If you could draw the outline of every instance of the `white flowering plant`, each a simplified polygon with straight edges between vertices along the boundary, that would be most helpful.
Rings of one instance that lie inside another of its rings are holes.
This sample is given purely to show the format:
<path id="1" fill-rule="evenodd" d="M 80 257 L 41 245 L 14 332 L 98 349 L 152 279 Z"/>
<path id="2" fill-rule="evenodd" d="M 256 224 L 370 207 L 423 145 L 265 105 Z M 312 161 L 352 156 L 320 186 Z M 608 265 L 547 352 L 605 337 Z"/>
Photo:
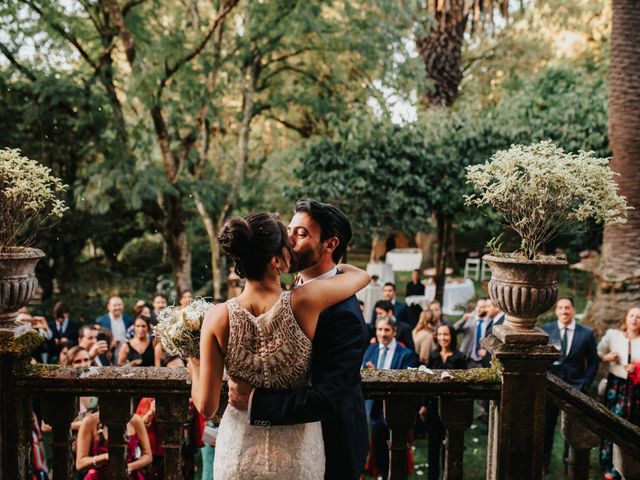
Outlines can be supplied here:
<path id="1" fill-rule="evenodd" d="M 59 179 L 51 174 L 51 170 L 35 161 L 21 155 L 20 150 L 7 148 L 0 150 L 0 226 L 0 252 L 30 245 L 37 232 L 47 224 L 62 217 L 67 209 L 63 200 L 58 197 L 68 188 Z"/>
<path id="2" fill-rule="evenodd" d="M 528 146 L 514 145 L 507 150 L 497 151 L 487 163 L 467 167 L 467 183 L 472 184 L 478 192 L 465 197 L 465 205 L 478 207 L 491 206 L 503 219 L 505 227 L 517 233 L 522 241 L 517 253 L 530 260 L 535 259 L 542 246 L 573 223 L 592 219 L 599 223 L 625 223 L 628 208 L 625 198 L 618 194 L 614 177 L 616 173 L 609 168 L 609 159 L 596 157 L 593 152 L 567 153 L 548 140 Z"/>
<path id="3" fill-rule="evenodd" d="M 173 306 L 169 306 L 161 311 L 158 316 L 158 323 L 153 329 L 154 334 L 160 341 L 165 352 L 170 355 L 174 356 L 178 355 L 184 359 L 191 357 L 199 358 L 200 338 L 201 330 L 205 315 L 211 305 L 210 303 L 203 299 L 195 299 L 187 306 L 181 309 Z"/>

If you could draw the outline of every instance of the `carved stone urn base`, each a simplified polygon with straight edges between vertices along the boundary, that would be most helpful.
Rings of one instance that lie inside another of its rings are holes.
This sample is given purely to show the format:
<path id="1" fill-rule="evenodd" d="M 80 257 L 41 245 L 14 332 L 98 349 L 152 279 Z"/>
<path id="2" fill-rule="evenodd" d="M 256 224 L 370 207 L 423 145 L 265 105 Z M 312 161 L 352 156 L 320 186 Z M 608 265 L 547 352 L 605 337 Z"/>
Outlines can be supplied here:
<path id="1" fill-rule="evenodd" d="M 493 328 L 493 334 L 505 344 L 521 344 L 542 345 L 547 343 L 548 337 L 546 333 L 535 327 L 538 316 L 551 308 L 557 299 L 558 288 L 556 279 L 558 274 L 567 264 L 566 260 L 553 257 L 548 257 L 538 260 L 530 260 L 490 255 L 486 255 L 482 258 L 489 265 L 492 275 L 488 285 L 490 298 L 506 314 L 505 323 Z"/>
<path id="2" fill-rule="evenodd" d="M 504 343 L 507 344 L 519 344 L 544 345 L 548 343 L 548 336 L 545 332 L 538 328 L 531 330 L 523 330 L 514 328 L 507 324 L 499 325 L 493 328 L 492 333 Z"/>
<path id="3" fill-rule="evenodd" d="M 31 325 L 16 321 L 18 310 L 28 304 L 37 287 L 37 280 L 35 274 L 35 266 L 44 255 L 41 250 L 32 248 L 11 248 L 0 253 L 0 339 L 13 338 L 20 336 L 31 330 Z"/>

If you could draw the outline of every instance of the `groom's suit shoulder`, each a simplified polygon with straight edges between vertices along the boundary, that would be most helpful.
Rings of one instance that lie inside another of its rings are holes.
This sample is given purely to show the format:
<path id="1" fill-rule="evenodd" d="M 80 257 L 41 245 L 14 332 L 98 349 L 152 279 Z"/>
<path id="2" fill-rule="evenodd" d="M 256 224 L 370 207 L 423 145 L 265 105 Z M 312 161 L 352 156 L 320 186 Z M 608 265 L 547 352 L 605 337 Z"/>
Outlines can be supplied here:
<path id="1" fill-rule="evenodd" d="M 364 320 L 359 304 L 355 296 L 352 296 L 347 299 L 332 306 L 322 312 L 320 316 L 320 320 L 338 315 L 354 315 L 358 319 Z"/>

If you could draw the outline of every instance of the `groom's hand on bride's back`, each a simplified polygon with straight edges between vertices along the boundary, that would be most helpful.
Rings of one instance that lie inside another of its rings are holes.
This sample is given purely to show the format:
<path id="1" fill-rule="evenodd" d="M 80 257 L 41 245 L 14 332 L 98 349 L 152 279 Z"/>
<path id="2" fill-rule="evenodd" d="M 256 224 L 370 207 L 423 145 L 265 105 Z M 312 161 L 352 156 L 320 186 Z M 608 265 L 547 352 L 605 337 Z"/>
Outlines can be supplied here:
<path id="1" fill-rule="evenodd" d="M 248 383 L 241 379 L 236 377 L 229 377 L 228 384 L 229 391 L 228 396 L 229 403 L 238 410 L 244 411 L 248 410 L 250 402 L 251 395 L 253 391 L 253 387 Z"/>

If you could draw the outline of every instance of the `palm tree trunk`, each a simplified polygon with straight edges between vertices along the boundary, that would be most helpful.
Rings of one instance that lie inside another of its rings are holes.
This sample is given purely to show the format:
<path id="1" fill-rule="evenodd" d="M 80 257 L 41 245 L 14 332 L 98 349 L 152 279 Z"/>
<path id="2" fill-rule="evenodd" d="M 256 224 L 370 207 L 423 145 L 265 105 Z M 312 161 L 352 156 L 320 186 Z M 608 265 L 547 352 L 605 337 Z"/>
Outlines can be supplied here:
<path id="1" fill-rule="evenodd" d="M 629 212 L 627 224 L 605 226 L 602 257 L 595 303 L 590 310 L 589 316 L 601 334 L 608 327 L 617 326 L 627 309 L 640 303 L 640 214 L 640 0 L 613 0 L 613 10 L 610 75 L 609 124 L 609 140 L 613 156 L 610 167 L 621 175 L 617 177 L 620 193 L 626 197 L 628 204 L 635 209 Z"/>
<path id="2" fill-rule="evenodd" d="M 462 77 L 461 55 L 468 15 L 461 13 L 462 5 L 460 5 L 448 12 L 438 12 L 436 19 L 437 25 L 433 27 L 426 36 L 417 40 L 417 46 L 424 63 L 427 77 L 432 83 L 432 88 L 424 94 L 423 101 L 425 107 L 434 106 L 451 106 L 459 95 L 459 88 Z"/>

